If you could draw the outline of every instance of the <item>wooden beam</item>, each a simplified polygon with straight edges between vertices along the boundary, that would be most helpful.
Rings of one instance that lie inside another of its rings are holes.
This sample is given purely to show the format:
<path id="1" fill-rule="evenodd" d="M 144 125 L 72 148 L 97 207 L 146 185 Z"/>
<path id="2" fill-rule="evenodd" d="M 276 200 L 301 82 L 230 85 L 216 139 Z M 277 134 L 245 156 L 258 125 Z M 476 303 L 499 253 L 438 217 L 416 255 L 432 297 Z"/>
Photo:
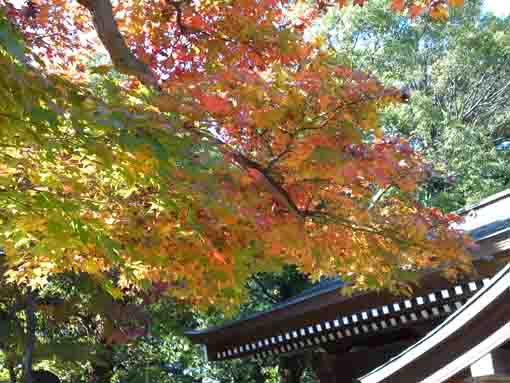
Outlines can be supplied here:
<path id="1" fill-rule="evenodd" d="M 492 352 L 501 346 L 510 339 L 510 264 L 506 268 L 496 275 L 486 287 L 470 300 L 458 311 L 424 338 L 391 361 L 359 379 L 360 383 L 395 383 L 408 382 L 441 383 L 446 381 L 467 368 L 488 353 Z"/>

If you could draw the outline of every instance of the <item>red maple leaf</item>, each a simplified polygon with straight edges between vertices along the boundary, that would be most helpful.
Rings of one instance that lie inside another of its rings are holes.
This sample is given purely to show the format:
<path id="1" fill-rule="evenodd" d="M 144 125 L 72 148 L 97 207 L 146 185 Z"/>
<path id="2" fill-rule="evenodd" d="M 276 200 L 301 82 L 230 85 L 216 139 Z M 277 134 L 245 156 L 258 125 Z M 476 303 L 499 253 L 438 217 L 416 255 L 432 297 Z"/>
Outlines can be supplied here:
<path id="1" fill-rule="evenodd" d="M 422 15 L 425 10 L 425 6 L 421 4 L 412 4 L 409 8 L 409 13 L 411 18 L 413 18 L 413 19 Z"/>
<path id="2" fill-rule="evenodd" d="M 228 114 L 231 110 L 231 106 L 228 100 L 218 95 L 209 94 L 205 93 L 201 93 L 196 96 L 204 108 L 204 109 L 211 113 L 220 114 Z"/>
<path id="3" fill-rule="evenodd" d="M 403 11 L 405 8 L 406 4 L 405 0 L 392 0 L 392 2 L 391 6 L 392 10 L 399 12 Z"/>

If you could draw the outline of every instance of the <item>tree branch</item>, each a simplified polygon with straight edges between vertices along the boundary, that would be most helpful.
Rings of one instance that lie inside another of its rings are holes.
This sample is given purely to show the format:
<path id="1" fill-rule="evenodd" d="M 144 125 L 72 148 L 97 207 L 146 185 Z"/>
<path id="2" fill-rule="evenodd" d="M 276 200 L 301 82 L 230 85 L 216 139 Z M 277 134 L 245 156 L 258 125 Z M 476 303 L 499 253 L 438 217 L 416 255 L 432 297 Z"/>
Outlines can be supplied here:
<path id="1" fill-rule="evenodd" d="M 80 4 L 87 8 L 92 14 L 98 35 L 109 54 L 115 67 L 123 73 L 136 76 L 142 83 L 159 88 L 158 83 L 154 75 L 147 66 L 136 58 L 132 51 L 127 47 L 115 21 L 110 0 L 78 0 Z M 229 149 L 228 153 L 233 160 L 252 175 L 255 173 L 260 176 L 258 179 L 262 185 L 273 197 L 277 202 L 287 209 L 293 215 L 301 221 L 303 216 L 289 195 L 268 173 L 262 166 L 256 163 L 237 151 Z M 191 133 L 207 139 L 212 143 L 218 145 L 222 145 L 224 149 L 227 145 L 220 140 L 196 129 L 192 128 L 188 129 Z"/>
<path id="2" fill-rule="evenodd" d="M 113 14 L 112 5 L 110 0 L 78 0 L 79 3 L 90 11 L 98 36 L 107 50 L 116 69 L 125 74 L 134 76 L 144 84 L 150 87 L 159 88 L 158 82 L 154 74 L 147 65 L 139 60 L 133 53 L 126 44 L 119 30 Z"/>
<path id="3" fill-rule="evenodd" d="M 184 24 L 182 20 L 182 11 L 181 6 L 182 2 L 180 1 L 175 1 L 171 2 L 168 2 L 175 8 L 176 14 L 176 22 L 181 32 L 181 33 L 185 34 L 187 32 L 187 28 Z"/>
<path id="4" fill-rule="evenodd" d="M 368 208 L 368 210 L 372 210 L 378 203 L 382 198 L 386 192 L 388 192 L 393 185 L 389 185 L 386 187 L 381 189 L 376 193 L 372 199 Z"/>
<path id="5" fill-rule="evenodd" d="M 266 190 L 268 191 L 279 204 L 287 209 L 293 215 L 301 221 L 304 218 L 302 213 L 298 208 L 286 190 L 281 187 L 261 166 L 238 152 L 235 152 L 231 154 L 233 158 L 238 164 L 252 175 L 256 174 L 258 179 Z"/>
<path id="6" fill-rule="evenodd" d="M 188 132 L 202 139 L 206 139 L 211 144 L 217 146 L 224 155 L 229 157 L 242 168 L 251 176 L 256 178 L 266 191 L 272 195 L 276 202 L 286 209 L 301 222 L 304 218 L 304 214 L 296 205 L 288 193 L 269 173 L 268 169 L 257 163 L 238 151 L 229 147 L 229 145 L 218 138 L 206 132 L 197 130 L 197 129 L 191 126 L 185 126 Z"/>

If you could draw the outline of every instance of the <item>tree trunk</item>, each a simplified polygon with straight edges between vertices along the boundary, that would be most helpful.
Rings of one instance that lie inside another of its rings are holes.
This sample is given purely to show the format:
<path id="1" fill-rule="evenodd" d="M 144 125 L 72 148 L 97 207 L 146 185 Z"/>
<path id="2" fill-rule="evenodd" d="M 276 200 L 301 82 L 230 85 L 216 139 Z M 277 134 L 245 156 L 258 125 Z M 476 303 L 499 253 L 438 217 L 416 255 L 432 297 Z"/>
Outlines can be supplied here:
<path id="1" fill-rule="evenodd" d="M 35 346 L 36 317 L 35 314 L 35 304 L 33 292 L 28 292 L 26 299 L 26 306 L 25 310 L 26 320 L 26 327 L 24 348 L 23 361 L 23 383 L 34 383 L 34 379 L 32 375 L 33 354 Z"/>
<path id="2" fill-rule="evenodd" d="M 337 356 L 322 352 L 313 355 L 312 362 L 312 368 L 320 383 L 352 383 L 355 378 L 350 370 L 349 366 L 338 366 Z"/>
<path id="3" fill-rule="evenodd" d="M 113 366 L 93 365 L 92 379 L 92 383 L 110 383 L 113 375 Z"/>
<path id="4" fill-rule="evenodd" d="M 54 374 L 48 371 L 42 370 L 38 370 L 40 371 L 34 371 L 32 372 L 33 378 L 35 383 L 60 383 L 60 379 Z"/>
<path id="5" fill-rule="evenodd" d="M 254 382 L 255 383 L 265 383 L 265 377 L 262 371 L 262 365 L 260 364 L 258 364 L 256 369 L 255 369 L 253 378 Z"/>
<path id="6" fill-rule="evenodd" d="M 305 366 L 305 361 L 303 356 L 299 355 L 294 356 L 282 357 L 279 364 L 280 378 L 280 383 L 300 383 L 301 377 L 303 373 Z"/>
<path id="7" fill-rule="evenodd" d="M 104 359 L 100 365 L 96 364 L 92 364 L 91 383 L 110 383 L 114 372 L 113 351 L 112 347 L 108 346 L 104 355 Z"/>
<path id="8" fill-rule="evenodd" d="M 16 375 L 15 368 L 14 364 L 9 361 L 7 363 L 7 367 L 9 375 L 9 379 L 10 383 L 17 383 L 17 379 Z"/>

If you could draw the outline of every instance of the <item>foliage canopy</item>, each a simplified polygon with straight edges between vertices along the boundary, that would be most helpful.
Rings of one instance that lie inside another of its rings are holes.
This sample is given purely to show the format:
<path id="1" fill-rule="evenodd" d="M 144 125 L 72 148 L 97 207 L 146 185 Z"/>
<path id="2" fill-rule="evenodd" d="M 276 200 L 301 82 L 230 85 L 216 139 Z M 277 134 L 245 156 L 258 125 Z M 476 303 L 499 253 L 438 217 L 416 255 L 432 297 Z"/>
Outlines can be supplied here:
<path id="1" fill-rule="evenodd" d="M 38 0 L 17 8 L 7 3 L 1 18 L 1 106 L 0 203 L 2 245 L 7 252 L 9 281 L 43 287 L 49 275 L 69 271 L 93 274 L 115 298 L 132 285 L 165 284 L 174 296 L 205 306 L 217 301 L 226 305 L 237 302 L 243 295 L 242 282 L 253 272 L 274 269 L 287 262 L 313 277 L 340 274 L 355 281 L 358 288 L 399 288 L 409 275 L 401 265 L 413 270 L 450 264 L 463 269 L 469 263 L 461 236 L 448 226 L 456 217 L 423 207 L 415 198 L 416 186 L 428 177 L 428 168 L 405 140 L 385 138 L 378 124 L 379 108 L 402 100 L 399 91 L 386 88 L 371 76 L 337 64 L 330 52 L 321 49 L 321 41 L 304 42 L 301 32 L 327 6 L 321 2 L 312 4 L 263 1 L 120 2 L 114 6 L 107 0 L 83 0 L 78 3 L 55 0 Z M 448 7 L 444 1 L 423 2 L 432 17 L 443 18 Z M 101 44 L 111 57 L 111 65 L 91 65 Z M 393 10 L 404 11 L 404 2 L 393 1 Z M 416 5 L 409 3 L 410 17 L 418 17 Z M 399 192 L 383 195 L 390 186 Z"/>

